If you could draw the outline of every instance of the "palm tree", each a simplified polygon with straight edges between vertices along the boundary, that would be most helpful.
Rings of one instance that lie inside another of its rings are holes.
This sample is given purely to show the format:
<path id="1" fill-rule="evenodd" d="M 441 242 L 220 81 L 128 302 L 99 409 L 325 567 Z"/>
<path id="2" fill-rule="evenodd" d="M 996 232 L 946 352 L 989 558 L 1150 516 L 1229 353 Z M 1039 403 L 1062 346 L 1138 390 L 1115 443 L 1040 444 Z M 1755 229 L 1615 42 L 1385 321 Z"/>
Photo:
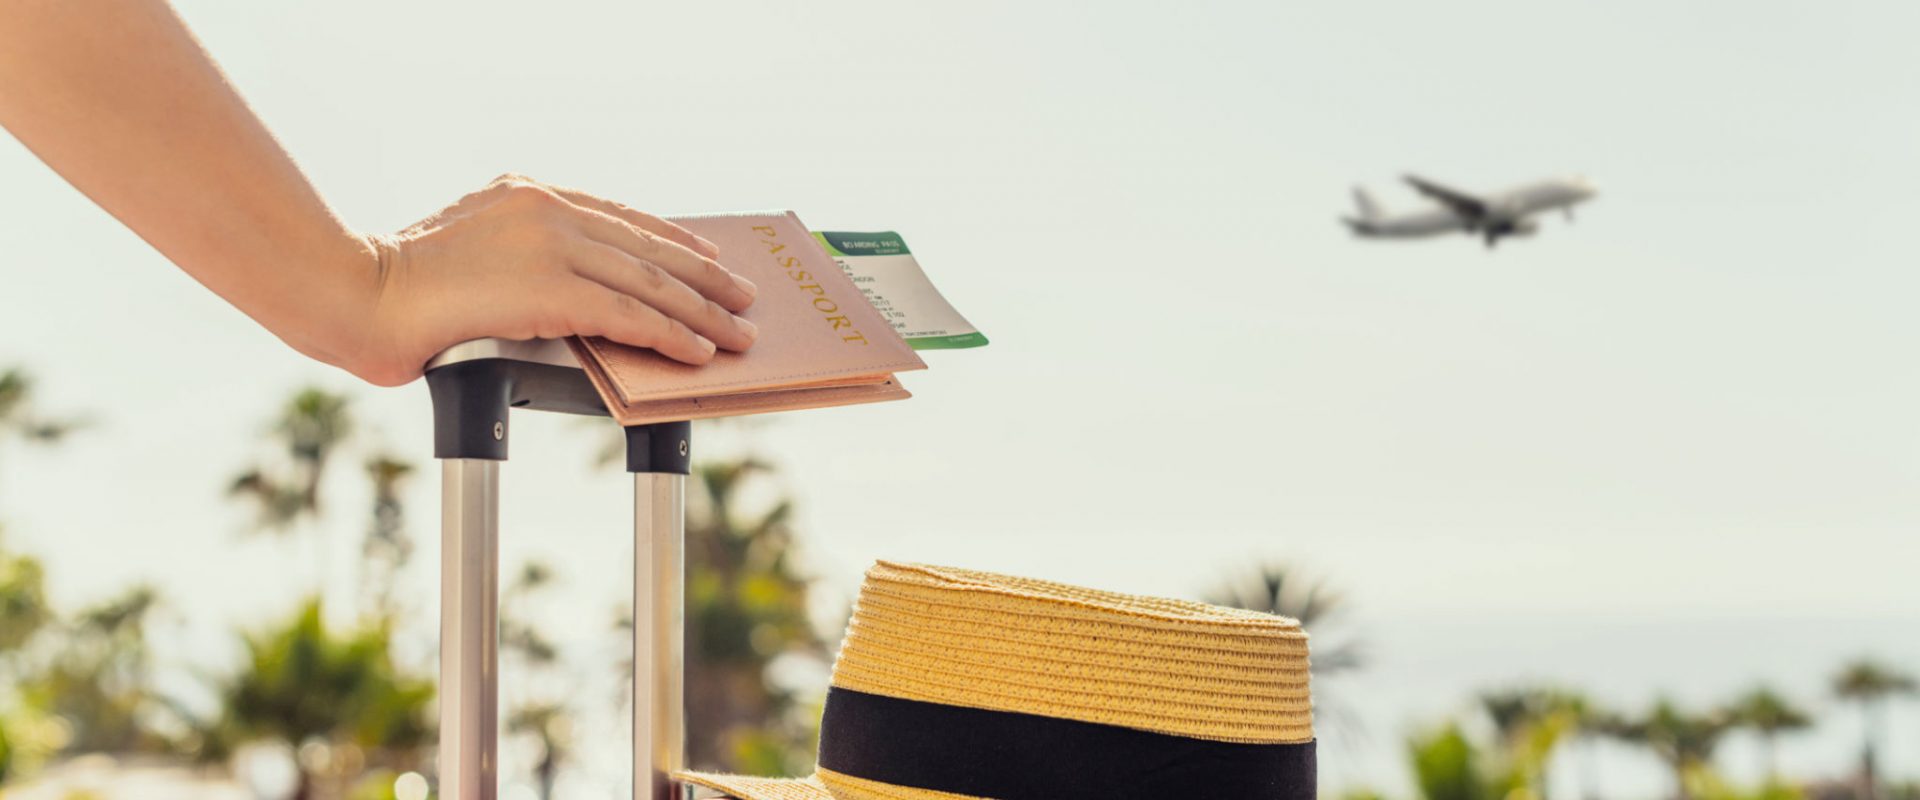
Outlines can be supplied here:
<path id="1" fill-rule="evenodd" d="M 1583 795 L 1588 800 L 1597 800 L 1599 793 L 1597 780 L 1598 772 L 1593 761 L 1594 745 L 1599 737 L 1615 735 L 1625 724 L 1618 714 L 1604 707 L 1586 695 L 1575 690 L 1561 689 L 1556 691 L 1556 703 L 1568 716 L 1570 726 L 1567 732 L 1576 755 Z"/>
<path id="2" fill-rule="evenodd" d="M 1812 723 L 1810 715 L 1767 687 L 1759 686 L 1738 698 L 1729 708 L 1730 720 L 1733 725 L 1750 729 L 1759 735 L 1762 740 L 1767 779 L 1770 784 L 1778 784 L 1777 755 L 1777 739 L 1780 733 L 1808 728 Z"/>
<path id="3" fill-rule="evenodd" d="M 1879 798 L 1877 772 L 1879 744 L 1884 735 L 1884 717 L 1886 701 L 1896 696 L 1914 693 L 1918 685 L 1913 676 L 1867 658 L 1862 658 L 1844 666 L 1834 678 L 1832 684 L 1835 695 L 1844 700 L 1856 703 L 1861 708 L 1864 732 L 1859 776 L 1864 796 L 1870 800 Z"/>
<path id="4" fill-rule="evenodd" d="M 1479 695 L 1481 708 L 1493 724 L 1496 733 L 1502 741 L 1510 746 L 1514 744 L 1551 712 L 1546 691 L 1533 687 L 1523 687 L 1484 692 Z"/>
<path id="5" fill-rule="evenodd" d="M 24 648 L 55 620 L 46 596 L 43 565 L 34 557 L 9 553 L 0 545 L 0 687 L 19 681 Z M 18 368 L 0 369 L 0 446 L 11 438 L 36 445 L 58 442 L 80 426 L 78 421 L 47 416 L 35 407 L 32 377 Z M 15 767 L 50 748 L 34 740 L 45 737 L 30 736 L 15 738 L 8 726 L 17 723 L 23 727 L 44 728 L 34 708 L 18 709 L 15 718 L 0 717 L 0 783 Z"/>
<path id="6" fill-rule="evenodd" d="M 25 372 L 16 368 L 0 371 L 0 439 L 14 437 L 29 442 L 46 443 L 57 442 L 80 426 L 78 421 L 47 417 L 38 412 L 33 401 L 33 380 Z"/>
<path id="7" fill-rule="evenodd" d="M 553 583 L 555 572 L 542 562 L 528 562 L 501 596 L 500 643 L 503 652 L 517 659 L 529 673 L 550 670 L 559 660 L 559 648 L 525 615 L 525 605 L 536 595 Z M 562 700 L 536 698 L 519 702 L 507 715 L 507 729 L 511 734 L 531 738 L 539 750 L 533 768 L 541 800 L 551 799 L 559 767 L 568 757 L 571 746 L 572 712 Z"/>
<path id="8" fill-rule="evenodd" d="M 0 785 L 5 782 L 12 767 L 13 753 L 3 720 L 0 720 Z"/>
<path id="9" fill-rule="evenodd" d="M 750 457 L 694 465 L 689 494 L 686 557 L 685 640 L 687 667 L 684 680 L 688 715 L 688 763 L 696 768 L 760 774 L 790 773 L 811 768 L 820 710 L 799 693 L 768 679 L 768 668 L 779 658 L 802 658 L 825 662 L 831 650 L 809 619 L 811 579 L 796 567 L 792 500 L 780 496 L 764 509 L 749 509 L 741 498 L 744 489 L 774 473 L 769 463 Z M 631 634 L 632 608 L 622 605 L 614 623 L 621 635 Z M 622 663 L 622 686 L 630 688 L 632 662 Z"/>
<path id="10" fill-rule="evenodd" d="M 321 483 L 332 455 L 351 433 L 353 424 L 346 397 L 315 388 L 298 391 L 281 410 L 269 430 L 286 457 L 285 469 L 276 470 L 258 466 L 247 469 L 231 483 L 229 494 L 255 502 L 259 526 L 262 531 L 287 532 L 301 522 L 318 516 L 321 508 Z"/>
<path id="11" fill-rule="evenodd" d="M 329 631 L 323 622 L 318 599 L 308 599 L 290 619 L 244 638 L 247 655 L 243 668 L 218 687 L 224 713 L 208 739 L 227 743 L 258 739 L 278 740 L 297 752 L 307 744 L 318 744 L 323 754 L 342 744 L 352 744 L 366 751 L 368 764 L 410 769 L 423 761 L 432 731 L 425 711 L 434 694 L 432 679 L 408 674 L 394 664 L 389 649 L 392 630 L 384 619 L 342 632 Z M 293 800 L 312 800 L 335 775 L 327 774 L 325 759 L 296 758 L 298 777 Z"/>
<path id="12" fill-rule="evenodd" d="M 165 750 L 172 746 L 150 728 L 150 716 L 161 705 L 152 683 L 151 656 L 146 639 L 146 622 L 159 604 L 159 594 L 149 586 L 136 586 L 122 595 L 78 614 L 60 639 L 60 648 L 52 660 L 20 685 L 31 703 L 62 719 L 69 732 L 66 751 L 122 753 Z"/>
<path id="13" fill-rule="evenodd" d="M 794 692 L 766 681 L 766 670 L 778 658 L 789 655 L 825 660 L 829 648 L 808 617 L 811 579 L 796 568 L 792 499 L 782 497 L 765 510 L 750 514 L 740 496 L 758 477 L 769 475 L 773 468 L 766 462 L 748 458 L 697 466 L 699 489 L 688 520 L 687 647 L 699 668 L 688 670 L 686 687 L 689 709 L 709 733 L 691 738 L 690 763 L 720 765 L 748 772 L 791 770 L 809 765 L 816 726 Z"/>
<path id="14" fill-rule="evenodd" d="M 53 612 L 46 597 L 44 568 L 38 560 L 30 556 L 10 553 L 0 546 L 0 677 L 6 677 L 10 659 L 20 653 L 24 645 L 53 619 Z"/>
<path id="15" fill-rule="evenodd" d="M 279 411 L 267 431 L 277 452 L 271 459 L 243 470 L 229 485 L 228 495 L 254 506 L 256 532 L 285 535 L 304 529 L 309 533 L 312 556 L 313 583 L 309 590 L 326 605 L 331 572 L 328 543 L 316 524 L 323 512 L 321 488 L 328 468 L 337 450 L 347 441 L 354 427 L 347 397 L 315 388 L 300 389 Z"/>
<path id="16" fill-rule="evenodd" d="M 1230 576 L 1203 598 L 1209 603 L 1273 614 L 1298 620 L 1314 637 L 1311 665 L 1316 711 L 1323 711 L 1335 728 L 1356 726 L 1355 718 L 1334 700 L 1325 680 L 1363 669 L 1367 661 L 1364 643 L 1351 635 L 1343 635 L 1338 622 L 1349 607 L 1346 596 L 1331 589 L 1326 583 L 1307 579 L 1293 566 L 1277 562 L 1270 562 Z"/>
<path id="17" fill-rule="evenodd" d="M 1675 780 L 1675 797 L 1679 800 L 1692 800 L 1691 784 L 1694 775 L 1710 763 L 1713 753 L 1729 726 L 1727 719 L 1721 714 L 1698 714 L 1687 712 L 1666 699 L 1660 699 L 1646 716 L 1621 726 L 1617 733 L 1621 738 L 1646 746 L 1670 768 Z"/>
<path id="18" fill-rule="evenodd" d="M 1515 780 L 1538 797 L 1544 797 L 1548 783 L 1547 770 L 1551 755 L 1563 736 L 1573 729 L 1576 723 L 1576 713 L 1569 703 L 1570 695 L 1557 689 L 1539 686 L 1524 686 L 1482 693 L 1479 698 L 1482 710 L 1486 713 L 1509 757 Z"/>
<path id="19" fill-rule="evenodd" d="M 1485 764 L 1486 756 L 1465 734 L 1457 724 L 1449 724 L 1440 728 L 1415 736 L 1408 741 L 1408 754 L 1416 785 L 1423 800 L 1501 800 L 1507 793 Z"/>
<path id="20" fill-rule="evenodd" d="M 0 546 L 0 661 L 18 652 L 20 647 L 53 618 L 45 597 L 43 568 L 38 560 L 22 555 L 10 555 Z M 0 372 L 0 445 L 10 438 L 37 444 L 58 442 L 80 426 L 79 422 L 48 417 L 37 410 L 34 403 L 33 380 L 22 370 L 10 368 Z"/>
<path id="21" fill-rule="evenodd" d="M 534 702 L 518 706 L 509 713 L 506 724 L 509 733 L 532 738 L 540 750 L 533 769 L 540 800 L 552 799 L 559 767 L 568 755 L 572 740 L 572 711 L 559 702 Z"/>
<path id="22" fill-rule="evenodd" d="M 29 556 L 12 554 L 0 546 L 0 687 L 16 682 L 25 665 L 20 663 L 25 645 L 39 634 L 53 618 L 45 591 L 44 571 L 40 561 Z M 16 709 L 0 708 L 0 785 L 21 759 L 11 739 L 10 728 L 25 722 L 24 717 L 32 709 L 21 709 L 18 719 L 11 713 Z"/>
<path id="23" fill-rule="evenodd" d="M 366 473 L 372 484 L 374 504 L 371 523 L 362 544 L 361 594 L 370 612 L 378 616 L 390 616 L 397 613 L 394 596 L 397 577 L 411 559 L 413 552 L 413 543 L 406 533 L 401 488 L 415 470 L 414 465 L 389 455 L 376 455 L 366 462 Z"/>

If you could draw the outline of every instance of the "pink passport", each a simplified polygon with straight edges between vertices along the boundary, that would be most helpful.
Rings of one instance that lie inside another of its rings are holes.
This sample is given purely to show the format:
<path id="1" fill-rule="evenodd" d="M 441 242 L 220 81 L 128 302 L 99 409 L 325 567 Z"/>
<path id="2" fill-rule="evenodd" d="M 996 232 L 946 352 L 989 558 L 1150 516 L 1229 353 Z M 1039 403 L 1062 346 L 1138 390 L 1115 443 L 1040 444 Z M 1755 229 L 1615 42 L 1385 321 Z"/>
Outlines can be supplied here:
<path id="1" fill-rule="evenodd" d="M 752 281 L 758 289 L 754 303 L 742 316 L 759 326 L 759 338 L 744 354 L 720 351 L 708 365 L 692 366 L 673 361 L 649 349 L 626 346 L 598 337 L 581 337 L 568 341 L 614 417 L 623 425 L 740 415 L 895 400 L 910 397 L 893 373 L 926 368 L 924 363 L 869 302 L 791 211 L 678 217 L 671 220 L 718 245 L 720 264 Z"/>

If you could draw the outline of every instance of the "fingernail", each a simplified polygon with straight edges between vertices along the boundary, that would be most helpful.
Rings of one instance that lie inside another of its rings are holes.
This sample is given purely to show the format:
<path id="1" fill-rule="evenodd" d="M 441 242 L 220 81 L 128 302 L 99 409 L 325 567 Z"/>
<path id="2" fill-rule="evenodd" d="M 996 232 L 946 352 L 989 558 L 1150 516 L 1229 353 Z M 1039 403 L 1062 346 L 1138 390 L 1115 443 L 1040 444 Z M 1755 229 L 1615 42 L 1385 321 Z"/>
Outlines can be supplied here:
<path id="1" fill-rule="evenodd" d="M 744 318 L 736 317 L 735 319 L 738 327 L 750 343 L 757 340 L 759 330 L 756 324 Z"/>
<path id="2" fill-rule="evenodd" d="M 705 355 L 710 356 L 714 354 L 716 350 L 716 344 L 705 337 L 697 336 L 697 340 Z"/>
<path id="3" fill-rule="evenodd" d="M 752 282 L 737 274 L 733 274 L 732 278 L 734 285 L 750 300 L 756 296 L 757 292 L 757 287 Z"/>
<path id="4" fill-rule="evenodd" d="M 694 237 L 699 244 L 705 249 L 710 256 L 717 256 L 719 249 L 715 243 L 703 237 L 695 235 Z"/>

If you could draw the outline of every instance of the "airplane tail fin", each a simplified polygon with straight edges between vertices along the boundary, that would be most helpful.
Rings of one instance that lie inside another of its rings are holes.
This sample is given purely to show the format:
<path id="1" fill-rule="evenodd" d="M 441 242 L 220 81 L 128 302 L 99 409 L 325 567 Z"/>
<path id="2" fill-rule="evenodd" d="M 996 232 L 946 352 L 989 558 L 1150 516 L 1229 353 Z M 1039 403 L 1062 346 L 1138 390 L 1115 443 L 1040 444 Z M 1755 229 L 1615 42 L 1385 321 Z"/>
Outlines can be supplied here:
<path id="1" fill-rule="evenodd" d="M 1360 220 L 1369 222 L 1379 219 L 1382 214 L 1380 206 L 1364 188 L 1357 186 L 1353 188 L 1353 194 Z"/>

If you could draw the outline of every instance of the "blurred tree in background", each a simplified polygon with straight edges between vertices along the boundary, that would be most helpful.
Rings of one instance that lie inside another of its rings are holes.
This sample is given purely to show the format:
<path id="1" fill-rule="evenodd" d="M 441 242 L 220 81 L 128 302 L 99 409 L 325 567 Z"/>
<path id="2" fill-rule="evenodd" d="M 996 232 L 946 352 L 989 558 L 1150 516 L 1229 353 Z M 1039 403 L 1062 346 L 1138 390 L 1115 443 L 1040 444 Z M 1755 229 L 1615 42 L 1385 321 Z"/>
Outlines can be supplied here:
<path id="1" fill-rule="evenodd" d="M 18 690 L 27 667 L 24 656 L 26 646 L 50 621 L 52 613 L 45 596 L 44 571 L 39 561 L 28 556 L 8 552 L 4 538 L 0 538 L 0 785 L 30 756 L 26 752 L 38 737 L 32 734 L 43 730 L 42 718 L 27 707 Z"/>
<path id="2" fill-rule="evenodd" d="M 1696 794 L 1695 789 L 1712 759 L 1713 754 L 1730 726 L 1730 716 L 1724 712 L 1716 711 L 1697 713 L 1689 711 L 1666 699 L 1660 699 L 1645 715 L 1622 726 L 1618 733 L 1624 739 L 1646 747 L 1666 764 L 1673 776 L 1676 800 L 1692 800 Z"/>
<path id="3" fill-rule="evenodd" d="M 61 720 L 66 729 L 65 753 L 100 752 L 118 754 L 171 751 L 175 743 L 154 732 L 154 717 L 164 711 L 164 704 L 153 689 L 151 656 L 146 637 L 147 620 L 160 601 L 156 590 L 138 585 L 119 597 L 82 611 L 63 625 L 50 660 L 21 681 L 20 688 L 28 704 Z"/>
<path id="4" fill-rule="evenodd" d="M 817 728 L 817 709 L 803 704 L 793 690 L 770 683 L 767 668 L 784 655 L 826 659 L 830 648 L 809 619 L 809 594 L 813 580 L 795 568 L 792 499 L 781 496 L 760 512 L 744 508 L 743 490 L 773 472 L 768 463 L 752 457 L 697 465 L 689 505 L 687 556 L 686 641 L 690 657 L 686 681 L 691 731 L 688 762 L 698 767 L 735 770 L 755 774 L 799 774 L 811 768 Z"/>
<path id="5" fill-rule="evenodd" d="M 369 768 L 382 774 L 412 771 L 429 765 L 433 730 L 426 711 L 435 693 L 431 675 L 416 675 L 396 663 L 391 649 L 402 612 L 395 599 L 395 580 L 414 550 L 406 531 L 401 489 L 414 471 L 412 465 L 378 450 L 365 455 L 363 476 L 370 482 L 372 506 L 361 548 L 359 621 L 335 631 L 323 613 L 326 572 L 324 530 L 315 524 L 325 513 L 324 493 L 329 465 L 354 443 L 355 425 L 348 397 L 310 388 L 295 392 L 268 427 L 270 457 L 244 471 L 229 485 L 229 494 L 254 508 L 257 532 L 283 534 L 307 527 L 320 557 L 315 592 L 286 619 L 243 637 L 246 656 L 239 670 L 218 683 L 219 711 L 215 720 L 199 725 L 199 757 L 222 761 L 243 743 L 263 740 L 281 743 L 295 754 L 296 800 L 343 796 Z"/>
<path id="6" fill-rule="evenodd" d="M 540 800 L 551 800 L 560 768 L 567 758 L 572 744 L 573 714 L 565 700 L 569 693 L 541 693 L 539 684 L 550 682 L 560 660 L 559 649 L 524 610 L 531 600 L 554 582 L 554 570 L 543 563 L 533 562 L 525 565 L 501 595 L 500 626 L 500 646 L 503 656 L 517 660 L 522 676 L 511 692 L 518 698 L 508 711 L 506 725 L 507 733 L 530 740 L 536 749 L 533 775 Z"/>
<path id="7" fill-rule="evenodd" d="M 7 550 L 4 530 L 0 528 L 0 783 L 11 773 L 67 746 L 70 738 L 66 725 L 35 702 L 43 696 L 27 690 L 37 666 L 29 661 L 33 644 L 54 626 L 57 617 L 46 595 L 45 568 L 37 558 Z M 10 368 L 0 371 L 0 451 L 13 441 L 45 445 L 59 442 L 79 427 L 78 421 L 51 416 L 38 409 L 32 379 L 24 370 Z"/>
<path id="8" fill-rule="evenodd" d="M 1781 733 L 1808 728 L 1813 724 L 1810 715 L 1768 687 L 1760 686 L 1751 690 L 1734 701 L 1729 708 L 1730 720 L 1735 726 L 1752 730 L 1761 738 L 1766 775 L 1769 783 L 1778 783 L 1777 740 Z"/>
<path id="9" fill-rule="evenodd" d="M 1860 791 L 1867 800 L 1879 800 L 1881 789 L 1878 771 L 1878 756 L 1885 733 L 1885 708 L 1888 700 L 1896 696 L 1914 694 L 1917 684 L 1913 676 L 1872 660 L 1863 658 L 1845 665 L 1833 679 L 1833 691 L 1838 698 L 1855 703 L 1859 707 L 1863 721 L 1863 741 L 1859 771 Z"/>
<path id="10" fill-rule="evenodd" d="M 1548 768 L 1552 753 L 1564 737 L 1575 731 L 1579 721 L 1579 701 L 1571 694 L 1553 687 L 1523 686 L 1518 688 L 1482 693 L 1479 698 L 1482 710 L 1491 722 L 1505 754 L 1502 782 L 1537 798 L 1547 796 Z"/>
<path id="11" fill-rule="evenodd" d="M 351 624 L 330 623 L 317 595 L 241 638 L 245 657 L 214 685 L 218 708 L 198 715 L 154 689 L 150 628 L 161 602 L 155 590 L 137 586 L 71 614 L 49 603 L 47 571 L 38 559 L 0 547 L 0 784 L 81 753 L 156 754 L 222 765 L 244 744 L 269 741 L 293 754 L 296 799 L 392 800 L 399 784 L 424 794 L 432 759 L 431 673 L 395 658 L 395 630 L 417 614 L 399 602 L 395 584 L 413 556 L 402 497 L 414 466 L 359 441 L 349 399 L 309 388 L 296 394 L 275 413 L 263 458 L 229 485 L 231 495 L 248 505 L 261 532 L 302 533 L 320 544 L 329 463 L 360 463 L 372 497 L 360 550 L 358 601 Z M 1915 784 L 1885 785 L 1881 761 L 1891 700 L 1916 691 L 1914 678 L 1890 665 L 1860 660 L 1834 677 L 1834 694 L 1860 708 L 1865 728 L 1857 777 L 1846 781 L 1784 781 L 1773 760 L 1776 738 L 1811 723 L 1810 714 L 1763 686 L 1716 710 L 1695 713 L 1662 701 L 1638 718 L 1625 719 L 1576 692 L 1549 685 L 1516 685 L 1474 697 L 1478 718 L 1446 723 L 1409 738 L 1405 751 L 1419 796 L 1428 800 L 1545 800 L 1553 754 L 1571 748 L 1577 758 L 1603 735 L 1635 744 L 1668 765 L 1679 800 L 1920 800 Z M 766 461 L 750 455 L 701 463 L 689 483 L 687 631 L 691 761 L 699 767 L 758 773 L 802 773 L 811 766 L 819 710 L 814 687 L 798 688 L 783 666 L 800 660 L 823 669 L 831 650 L 808 619 L 813 580 L 795 567 L 793 507 Z M 566 658 L 528 607 L 557 581 L 552 568 L 532 562 L 515 574 L 502 593 L 501 653 L 520 667 L 505 697 L 507 733 L 529 746 L 538 796 L 549 799 L 573 754 L 573 694 L 560 681 Z M 1340 627 L 1346 599 L 1284 564 L 1268 564 L 1227 578 L 1208 598 L 1213 602 L 1299 618 L 1314 635 L 1316 691 L 1367 663 L 1366 650 Z M 34 410 L 30 382 L 15 371 L 0 372 L 0 441 L 56 442 L 75 427 Z M 1713 772 L 1715 747 L 1733 726 L 1753 730 L 1764 746 L 1768 780 L 1757 788 L 1736 787 Z M 1587 800 L 1601 796 L 1588 774 L 1580 784 Z"/>
<path id="12" fill-rule="evenodd" d="M 1504 800 L 1507 788 L 1493 775 L 1499 770 L 1489 763 L 1489 755 L 1472 742 L 1458 724 L 1447 724 L 1426 733 L 1416 735 L 1408 741 L 1408 754 L 1417 789 L 1424 800 Z"/>
<path id="13" fill-rule="evenodd" d="M 414 550 L 412 541 L 406 530 L 401 492 L 406 481 L 416 471 L 412 464 L 386 454 L 376 454 L 365 462 L 366 473 L 372 485 L 373 503 L 371 522 L 362 545 L 361 590 L 364 612 L 376 617 L 391 618 L 400 614 L 396 599 L 398 576 L 411 560 Z"/>
<path id="14" fill-rule="evenodd" d="M 235 478 L 228 490 L 233 496 L 246 499 L 255 506 L 258 531 L 284 533 L 320 515 L 323 477 L 335 451 L 346 441 L 354 428 L 346 397 L 313 387 L 299 391 L 283 406 L 269 427 L 270 439 L 283 458 L 247 468 Z"/>
<path id="15" fill-rule="evenodd" d="M 3 662 L 16 658 L 26 643 L 53 617 L 44 594 L 44 569 L 38 561 L 27 556 L 9 553 L 5 548 L 4 536 L 0 536 L 0 678 L 18 678 L 8 672 L 9 665 Z M 36 408 L 32 379 L 22 370 L 9 368 L 0 372 L 0 450 L 12 439 L 46 445 L 60 441 L 77 427 L 76 422 L 46 416 Z"/>
<path id="16" fill-rule="evenodd" d="M 1599 773 L 1594 762 L 1594 752 L 1601 739 L 1616 736 L 1626 724 L 1618 713 L 1602 705 L 1586 694 L 1572 689 L 1558 688 L 1556 692 L 1559 703 L 1569 716 L 1572 725 L 1567 732 L 1567 746 L 1575 751 L 1573 755 L 1579 770 L 1579 781 L 1585 800 L 1598 800 L 1600 793 L 1598 785 Z"/>
<path id="17" fill-rule="evenodd" d="M 688 762 L 695 768 L 757 774 L 798 774 L 812 770 L 820 706 L 804 693 L 769 680 L 769 669 L 783 658 L 804 658 L 825 665 L 831 648 L 808 618 L 813 579 L 795 567 L 792 499 L 780 495 L 763 504 L 749 504 L 746 491 L 770 483 L 775 471 L 769 462 L 750 456 L 695 464 L 689 483 L 686 562 L 686 691 L 688 710 Z M 631 635 L 631 607 L 623 607 L 615 624 L 623 635 Z M 603 464 L 619 457 L 623 450 L 611 446 L 600 453 Z M 622 664 L 622 682 L 630 689 L 632 663 Z"/>
<path id="18" fill-rule="evenodd" d="M 33 392 L 34 383 L 30 376 L 22 370 L 11 368 L 0 372 L 0 445 L 8 439 L 16 439 L 36 443 L 52 443 L 60 440 L 78 428 L 81 423 L 74 419 L 49 416 L 37 409 Z"/>
<path id="19" fill-rule="evenodd" d="M 294 753 L 298 778 L 294 800 L 339 796 L 343 788 L 369 766 L 410 771 L 429 761 L 432 731 L 426 710 L 435 693 L 431 677 L 410 675 L 395 665 L 390 652 L 391 628 L 381 619 L 341 632 L 329 631 L 323 622 L 318 599 L 309 599 L 288 619 L 245 637 L 247 654 L 241 670 L 220 686 L 221 715 L 210 735 L 226 745 L 260 738 L 280 742 Z M 225 757 L 228 746 L 207 749 L 208 756 Z"/>
<path id="20" fill-rule="evenodd" d="M 45 578 L 42 564 L 32 557 L 7 551 L 4 539 L 0 539 L 0 676 L 17 678 L 18 665 L 14 663 L 20 656 L 26 643 L 51 621 L 53 614 L 45 595 Z"/>
<path id="21" fill-rule="evenodd" d="M 1524 686 L 1482 693 L 1478 698 L 1479 710 L 1490 724 L 1494 741 L 1484 744 L 1475 743 L 1460 723 L 1448 723 L 1408 739 L 1409 764 L 1422 797 L 1428 800 L 1536 800 L 1545 797 L 1547 766 L 1556 747 L 1576 728 L 1579 714 L 1577 695 L 1550 687 Z"/>

